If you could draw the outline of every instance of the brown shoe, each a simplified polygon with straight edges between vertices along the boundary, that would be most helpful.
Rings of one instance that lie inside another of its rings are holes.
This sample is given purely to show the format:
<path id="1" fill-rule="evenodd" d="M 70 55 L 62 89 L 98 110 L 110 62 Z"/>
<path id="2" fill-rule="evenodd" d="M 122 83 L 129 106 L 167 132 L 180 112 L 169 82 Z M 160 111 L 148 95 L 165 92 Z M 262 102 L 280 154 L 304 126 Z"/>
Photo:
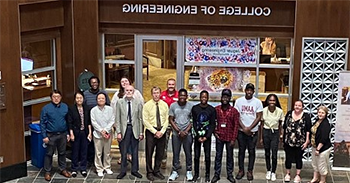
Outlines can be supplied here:
<path id="1" fill-rule="evenodd" d="M 163 162 L 161 162 L 161 167 L 162 169 L 166 169 L 166 162 L 161 161 Z"/>
<path id="2" fill-rule="evenodd" d="M 51 177 L 49 172 L 46 172 L 44 176 L 45 180 L 47 181 L 51 181 Z"/>
<path id="3" fill-rule="evenodd" d="M 67 178 L 70 178 L 71 176 L 71 175 L 68 171 L 64 170 L 62 172 L 61 170 L 61 175 L 62 175 Z"/>

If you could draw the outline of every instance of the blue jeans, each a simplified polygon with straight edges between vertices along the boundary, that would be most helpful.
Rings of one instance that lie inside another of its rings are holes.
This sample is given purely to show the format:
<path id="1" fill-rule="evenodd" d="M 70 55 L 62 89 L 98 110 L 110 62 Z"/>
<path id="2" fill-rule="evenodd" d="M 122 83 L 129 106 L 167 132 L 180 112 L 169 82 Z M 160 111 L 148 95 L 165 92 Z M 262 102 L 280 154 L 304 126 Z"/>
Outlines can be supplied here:
<path id="1" fill-rule="evenodd" d="M 216 177 L 217 176 L 220 177 L 221 171 L 222 161 L 223 149 L 225 145 L 226 147 L 226 165 L 227 177 L 232 176 L 233 168 L 233 146 L 231 146 L 229 141 L 221 141 L 220 139 L 216 138 L 216 149 L 215 164 L 214 168 Z"/>
<path id="2" fill-rule="evenodd" d="M 181 148 L 182 143 L 185 154 L 186 158 L 186 170 L 188 171 L 192 171 L 192 144 L 193 140 L 192 135 L 190 132 L 185 138 L 181 139 L 177 132 L 175 132 L 173 131 L 172 139 L 173 157 L 173 171 L 177 171 L 179 169 L 180 165 L 179 157 Z"/>

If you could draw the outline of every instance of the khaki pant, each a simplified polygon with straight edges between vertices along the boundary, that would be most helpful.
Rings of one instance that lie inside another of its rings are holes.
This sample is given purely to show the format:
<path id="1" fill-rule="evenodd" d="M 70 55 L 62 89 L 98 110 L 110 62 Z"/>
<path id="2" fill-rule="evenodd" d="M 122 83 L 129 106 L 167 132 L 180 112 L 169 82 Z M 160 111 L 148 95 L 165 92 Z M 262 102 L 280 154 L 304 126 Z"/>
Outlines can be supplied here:
<path id="1" fill-rule="evenodd" d="M 95 137 L 94 136 L 95 154 L 95 164 L 96 170 L 98 173 L 108 169 L 111 170 L 111 158 L 110 153 L 111 147 L 112 137 L 108 139 L 102 138 L 99 139 Z M 103 161 L 101 158 L 103 153 Z"/>
<path id="2" fill-rule="evenodd" d="M 331 148 L 328 149 L 324 151 L 317 156 L 315 154 L 316 148 L 312 148 L 312 166 L 315 172 L 319 172 L 321 176 L 322 175 L 326 175 L 328 174 L 329 162 L 329 157 L 331 150 Z"/>

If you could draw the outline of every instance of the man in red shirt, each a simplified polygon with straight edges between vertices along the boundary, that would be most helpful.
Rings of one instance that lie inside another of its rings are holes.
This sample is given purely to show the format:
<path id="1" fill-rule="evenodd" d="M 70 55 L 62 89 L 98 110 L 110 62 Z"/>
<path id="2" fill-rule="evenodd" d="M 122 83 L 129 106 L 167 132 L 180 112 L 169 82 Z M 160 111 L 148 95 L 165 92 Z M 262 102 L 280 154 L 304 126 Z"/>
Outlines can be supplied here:
<path id="1" fill-rule="evenodd" d="M 178 101 L 178 92 L 175 88 L 176 84 L 176 80 L 172 78 L 169 78 L 167 82 L 167 90 L 164 90 L 161 94 L 160 99 L 166 102 L 169 108 L 171 104 Z M 166 169 L 167 151 L 168 147 L 168 143 L 171 132 L 171 129 L 170 122 L 166 132 L 166 136 L 165 151 L 162 162 L 161 167 L 162 169 Z"/>
<path id="2" fill-rule="evenodd" d="M 227 179 L 232 183 L 236 182 L 232 175 L 233 171 L 233 148 L 238 135 L 239 123 L 239 112 L 232 106 L 229 103 L 232 96 L 231 90 L 227 89 L 223 89 L 221 97 L 221 105 L 215 107 L 216 111 L 217 119 L 217 124 L 214 133 L 216 140 L 216 151 L 215 164 L 214 168 L 215 172 L 214 176 L 211 182 L 214 183 L 220 180 L 221 167 L 223 151 L 224 146 L 226 146 L 226 155 L 227 155 L 226 159 Z"/>

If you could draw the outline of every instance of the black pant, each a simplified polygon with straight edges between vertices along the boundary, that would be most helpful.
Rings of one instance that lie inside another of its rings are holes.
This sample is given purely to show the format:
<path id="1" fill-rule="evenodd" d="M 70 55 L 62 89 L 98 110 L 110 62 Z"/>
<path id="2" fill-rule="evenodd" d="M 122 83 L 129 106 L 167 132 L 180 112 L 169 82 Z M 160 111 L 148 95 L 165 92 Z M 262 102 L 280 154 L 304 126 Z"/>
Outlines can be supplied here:
<path id="1" fill-rule="evenodd" d="M 95 148 L 93 139 L 93 137 L 89 143 L 88 141 L 87 154 L 87 161 L 91 164 L 93 165 L 94 164 L 95 152 Z"/>
<path id="2" fill-rule="evenodd" d="M 258 137 L 258 133 L 256 132 L 251 136 L 246 135 L 246 134 L 241 131 L 239 131 L 238 136 L 239 154 L 239 158 L 238 162 L 239 166 L 239 170 L 245 171 L 244 170 L 244 166 L 245 152 L 247 148 L 248 150 L 249 157 L 248 166 L 248 171 L 253 171 L 254 167 L 256 152 L 256 150 L 255 150 Z"/>
<path id="3" fill-rule="evenodd" d="M 162 160 L 163 157 L 166 140 L 166 134 L 162 134 L 164 135 L 159 139 L 154 137 L 154 134 L 152 133 L 148 130 L 146 130 L 146 168 L 147 174 L 158 173 L 160 172 L 160 167 Z M 156 149 L 156 151 L 154 161 L 154 170 L 152 167 L 152 160 L 154 149 L 155 147 Z"/>
<path id="4" fill-rule="evenodd" d="M 303 164 L 302 160 L 302 156 L 304 152 L 301 147 L 292 147 L 286 144 L 284 144 L 285 156 L 286 156 L 285 163 L 285 168 L 287 169 L 291 169 L 292 165 L 292 163 L 296 163 L 296 169 L 302 169 Z"/>
<path id="5" fill-rule="evenodd" d="M 276 172 L 277 162 L 277 157 L 279 138 L 279 131 L 277 130 L 272 131 L 271 129 L 264 129 L 263 132 L 263 142 L 265 151 L 265 155 L 266 167 L 268 171 L 272 171 L 274 173 Z M 271 167 L 271 159 L 270 161 L 271 155 L 271 150 L 272 152 L 272 170 Z"/>
<path id="6" fill-rule="evenodd" d="M 195 138 L 194 141 L 194 173 L 195 175 L 199 175 L 199 165 L 202 142 L 201 144 L 198 140 L 198 138 Z M 206 170 L 205 175 L 208 176 L 210 175 L 210 165 L 211 159 L 210 161 L 211 147 L 211 138 L 209 138 L 203 143 L 205 158 L 205 164 Z"/>
<path id="7" fill-rule="evenodd" d="M 50 172 L 52 168 L 52 160 L 53 154 L 57 147 L 58 155 L 58 159 L 59 171 L 65 170 L 66 168 L 66 149 L 67 137 L 67 133 L 63 132 L 64 133 L 47 133 L 47 135 L 49 139 L 46 150 L 46 155 L 44 161 L 44 168 L 45 172 Z"/>
<path id="8" fill-rule="evenodd" d="M 75 138 L 74 141 L 71 142 L 72 146 L 72 171 L 78 171 L 78 170 L 82 171 L 86 171 L 87 163 L 87 153 L 88 141 L 86 132 L 83 130 L 77 130 L 74 134 Z"/>
<path id="9" fill-rule="evenodd" d="M 128 124 L 125 135 L 120 143 L 121 158 L 122 162 L 121 167 L 121 173 L 126 173 L 127 169 L 127 151 L 129 147 L 130 145 L 132 149 L 132 165 L 131 172 L 137 172 L 139 169 L 138 150 L 139 139 L 137 139 L 135 138 L 133 133 L 132 126 Z"/>
<path id="10" fill-rule="evenodd" d="M 230 146 L 230 142 L 228 141 L 221 141 L 220 139 L 216 138 L 216 153 L 214 171 L 215 169 L 215 174 L 216 176 L 220 176 L 221 170 L 222 161 L 223 149 L 225 145 L 226 147 L 226 163 L 227 177 L 232 176 L 233 168 L 233 146 Z"/>

